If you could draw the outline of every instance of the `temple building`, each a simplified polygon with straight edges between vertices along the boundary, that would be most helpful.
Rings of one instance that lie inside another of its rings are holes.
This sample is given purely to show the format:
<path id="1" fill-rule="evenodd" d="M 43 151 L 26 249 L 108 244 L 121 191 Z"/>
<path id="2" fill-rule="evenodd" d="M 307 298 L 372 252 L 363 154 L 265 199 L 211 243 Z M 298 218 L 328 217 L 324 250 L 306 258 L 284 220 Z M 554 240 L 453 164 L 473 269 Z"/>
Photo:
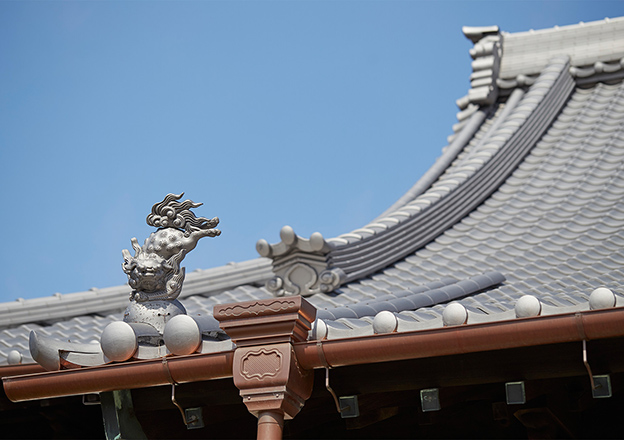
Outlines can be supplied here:
<path id="1" fill-rule="evenodd" d="M 171 194 L 153 208 L 147 222 L 158 229 L 141 246 L 133 240 L 134 256 L 124 251 L 127 285 L 0 304 L 0 375 L 3 379 L 0 418 L 6 438 L 401 438 L 405 437 L 594 438 L 622 437 L 619 420 L 624 408 L 624 32 L 624 17 L 526 32 L 506 33 L 496 26 L 463 28 L 464 35 L 474 43 L 469 91 L 456 102 L 460 110 L 447 146 L 432 167 L 396 202 L 368 224 L 337 237 L 299 236 L 288 226 L 282 227 L 280 243 L 257 242 L 258 259 L 186 273 L 180 262 L 202 237 L 216 237 L 218 219 L 195 218 L 191 208 L 201 213 L 208 209 Z"/>

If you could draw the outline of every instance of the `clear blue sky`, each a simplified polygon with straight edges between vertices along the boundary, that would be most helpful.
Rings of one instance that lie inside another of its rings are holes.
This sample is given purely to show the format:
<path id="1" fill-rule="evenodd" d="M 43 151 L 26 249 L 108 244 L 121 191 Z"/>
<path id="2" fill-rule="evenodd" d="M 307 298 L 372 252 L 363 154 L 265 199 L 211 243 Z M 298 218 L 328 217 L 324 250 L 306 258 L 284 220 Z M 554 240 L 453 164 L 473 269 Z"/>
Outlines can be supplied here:
<path id="1" fill-rule="evenodd" d="M 186 192 L 186 196 L 205 205 L 196 210 L 197 215 L 221 218 L 222 236 L 204 239 L 184 261 L 187 271 L 256 258 L 255 243 L 260 237 L 276 243 L 280 228 L 287 223 L 305 238 L 316 230 L 329 238 L 365 225 L 400 197 L 438 157 L 456 119 L 456 100 L 468 92 L 472 44 L 461 34 L 461 26 L 497 25 L 509 33 L 624 15 L 623 1 L 5 1 L 0 1 L 0 182 L 5 197 L 0 224 L 4 239 L 1 260 L 0 302 L 125 284 L 121 252 L 135 235 L 142 243 L 152 230 L 144 222 L 152 206 L 170 192 Z"/>

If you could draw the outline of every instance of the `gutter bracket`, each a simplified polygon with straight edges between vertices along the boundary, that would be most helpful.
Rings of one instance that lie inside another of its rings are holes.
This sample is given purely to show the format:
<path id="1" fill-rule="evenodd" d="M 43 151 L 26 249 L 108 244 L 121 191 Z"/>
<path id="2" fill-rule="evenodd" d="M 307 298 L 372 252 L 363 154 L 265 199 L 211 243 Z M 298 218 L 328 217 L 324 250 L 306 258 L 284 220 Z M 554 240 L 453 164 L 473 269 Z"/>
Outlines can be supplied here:
<path id="1" fill-rule="evenodd" d="M 198 429 L 204 427 L 203 416 L 201 407 L 183 409 L 181 405 L 177 401 L 175 395 L 175 389 L 178 384 L 172 384 L 171 398 L 172 402 L 179 410 L 182 416 L 183 421 L 187 429 Z"/>
<path id="2" fill-rule="evenodd" d="M 171 401 L 179 410 L 182 416 L 183 421 L 187 429 L 198 429 L 204 427 L 202 409 L 201 407 L 184 409 L 178 402 L 175 395 L 175 390 L 178 383 L 173 378 L 170 371 L 166 357 L 162 357 L 162 362 L 163 368 L 172 387 L 171 392 Z"/>
<path id="3" fill-rule="evenodd" d="M 584 338 L 582 341 L 582 357 L 584 365 L 588 372 L 590 380 L 592 392 L 593 393 L 596 388 L 591 368 L 588 362 L 587 355 L 586 341 Z"/>
<path id="4" fill-rule="evenodd" d="M 583 323 L 583 315 L 578 312 L 574 314 L 578 333 L 582 340 L 582 357 L 583 363 L 589 375 L 592 392 L 594 394 L 596 387 L 593 374 L 590 366 L 588 361 L 587 352 L 587 337 Z"/>
<path id="5" fill-rule="evenodd" d="M 586 341 L 587 340 L 583 339 L 583 362 L 589 374 L 591 386 L 592 394 L 592 398 L 606 398 L 611 397 L 612 393 L 611 388 L 610 376 L 608 374 L 604 375 L 593 375 L 592 371 L 587 358 L 587 352 Z"/>
<path id="6" fill-rule="evenodd" d="M 337 411 L 343 416 L 343 409 L 340 403 L 343 399 L 344 398 L 340 398 L 340 402 L 338 397 L 335 392 L 330 385 L 329 378 L 329 372 L 331 365 L 327 361 L 323 349 L 322 342 L 317 340 L 316 346 L 318 355 L 322 362 L 325 370 L 325 386 L 326 388 L 333 398 Z M 344 408 L 345 412 L 350 409 L 350 405 L 347 404 Z M 356 399 L 356 407 L 357 405 L 357 397 Z"/>
<path id="7" fill-rule="evenodd" d="M 325 386 L 326 388 L 332 396 L 337 410 L 342 418 L 354 418 L 359 417 L 359 408 L 357 395 L 337 397 L 336 393 L 331 387 L 329 381 L 329 366 L 325 366 L 326 377 L 325 378 Z"/>
<path id="8" fill-rule="evenodd" d="M 329 381 L 329 367 L 326 366 L 325 369 L 326 375 L 325 382 L 325 386 L 326 388 L 332 396 L 334 400 L 336 407 L 337 411 L 341 414 L 341 407 L 339 403 L 337 395 L 331 387 Z"/>

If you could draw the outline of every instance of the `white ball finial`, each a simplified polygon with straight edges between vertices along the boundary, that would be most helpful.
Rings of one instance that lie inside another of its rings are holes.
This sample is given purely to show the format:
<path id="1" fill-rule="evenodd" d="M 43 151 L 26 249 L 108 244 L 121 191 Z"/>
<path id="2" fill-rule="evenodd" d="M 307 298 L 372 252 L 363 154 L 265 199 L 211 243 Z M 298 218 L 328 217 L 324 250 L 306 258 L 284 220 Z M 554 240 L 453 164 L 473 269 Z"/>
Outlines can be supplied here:
<path id="1" fill-rule="evenodd" d="M 133 356 L 137 349 L 137 337 L 133 329 L 128 323 L 121 321 L 115 321 L 106 326 L 102 334 L 100 342 L 101 347 L 104 354 L 109 360 L 120 362 L 128 360 Z"/>
<path id="2" fill-rule="evenodd" d="M 374 332 L 378 334 L 391 333 L 395 331 L 398 326 L 398 322 L 397 318 L 393 312 L 387 311 L 380 311 L 375 317 L 373 322 L 373 326 Z"/>
<path id="3" fill-rule="evenodd" d="M 616 304 L 616 298 L 614 293 L 610 289 L 603 287 L 599 287 L 593 291 L 590 295 L 589 300 L 590 309 L 593 310 L 614 307 Z"/>
<path id="4" fill-rule="evenodd" d="M 271 247 L 268 242 L 264 239 L 261 239 L 257 241 L 256 245 L 256 249 L 259 254 L 263 257 L 270 257 L 271 255 Z"/>
<path id="5" fill-rule="evenodd" d="M 459 325 L 463 324 L 467 322 L 468 314 L 466 308 L 461 304 L 456 302 L 450 304 L 444 309 L 442 318 L 445 326 L 450 326 Z"/>
<path id="6" fill-rule="evenodd" d="M 165 344 L 171 353 L 178 355 L 187 355 L 196 352 L 202 342 L 201 333 L 197 322 L 191 317 L 187 315 L 177 315 L 169 320 L 166 325 L 163 333 Z"/>
<path id="7" fill-rule="evenodd" d="M 321 233 L 317 232 L 314 232 L 310 237 L 309 242 L 311 247 L 313 251 L 317 251 L 317 252 L 322 250 L 325 243 L 324 239 Z"/>
<path id="8" fill-rule="evenodd" d="M 328 331 L 328 329 L 326 323 L 321 319 L 317 318 L 312 325 L 313 337 L 316 340 L 321 340 L 327 337 Z"/>
<path id="9" fill-rule="evenodd" d="M 286 225 L 281 228 L 280 233 L 280 237 L 282 241 L 288 245 L 293 245 L 297 240 L 297 236 L 291 226 Z"/>
<path id="10" fill-rule="evenodd" d="M 515 309 L 515 313 L 517 318 L 533 317 L 541 314 L 542 307 L 540 302 L 535 296 L 529 295 L 524 295 L 516 302 Z"/>
<path id="11" fill-rule="evenodd" d="M 22 355 L 19 351 L 15 350 L 11 350 L 8 355 L 7 361 L 9 365 L 17 365 L 22 363 Z"/>

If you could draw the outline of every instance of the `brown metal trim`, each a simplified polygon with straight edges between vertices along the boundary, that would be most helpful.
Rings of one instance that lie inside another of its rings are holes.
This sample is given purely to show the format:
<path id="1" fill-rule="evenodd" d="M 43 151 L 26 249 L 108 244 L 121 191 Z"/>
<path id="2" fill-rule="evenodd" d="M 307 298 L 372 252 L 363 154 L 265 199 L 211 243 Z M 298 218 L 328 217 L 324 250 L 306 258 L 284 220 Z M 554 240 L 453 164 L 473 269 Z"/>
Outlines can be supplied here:
<path id="1" fill-rule="evenodd" d="M 328 364 L 333 367 L 431 357 L 541 345 L 624 336 L 624 307 L 568 314 L 522 318 L 506 321 L 448 327 L 432 330 L 377 335 L 322 341 L 323 357 L 319 353 L 317 340 L 295 345 L 295 351 L 302 367 L 308 369 L 323 368 Z"/>
<path id="2" fill-rule="evenodd" d="M 324 358 L 319 354 L 318 341 L 295 343 L 294 348 L 300 365 L 305 369 L 323 368 L 328 365 L 335 367 L 485 351 L 616 337 L 624 336 L 624 308 L 608 309 L 467 325 L 428 330 L 321 341 Z M 20 401 L 115 390 L 139 388 L 170 384 L 170 380 L 163 368 L 161 359 L 131 362 L 102 366 L 18 376 L 3 378 L 6 395 L 13 401 Z M 213 354 L 199 354 L 168 358 L 168 364 L 172 379 L 179 383 L 208 380 L 232 376 L 233 351 Z"/>
<path id="3" fill-rule="evenodd" d="M 6 365 L 0 366 L 0 378 L 19 375 L 23 375 L 37 373 L 45 372 L 46 371 L 43 367 L 35 363 L 30 364 Z"/>
<path id="4" fill-rule="evenodd" d="M 163 367 L 161 359 L 113 364 L 95 367 L 88 367 L 69 370 L 63 370 L 3 378 L 5 390 L 8 398 L 14 402 L 72 395 L 76 395 L 126 389 L 132 389 L 171 384 L 171 378 L 177 383 L 184 383 L 228 377 L 232 376 L 233 351 L 221 353 L 175 357 L 168 358 L 169 376 Z"/>

